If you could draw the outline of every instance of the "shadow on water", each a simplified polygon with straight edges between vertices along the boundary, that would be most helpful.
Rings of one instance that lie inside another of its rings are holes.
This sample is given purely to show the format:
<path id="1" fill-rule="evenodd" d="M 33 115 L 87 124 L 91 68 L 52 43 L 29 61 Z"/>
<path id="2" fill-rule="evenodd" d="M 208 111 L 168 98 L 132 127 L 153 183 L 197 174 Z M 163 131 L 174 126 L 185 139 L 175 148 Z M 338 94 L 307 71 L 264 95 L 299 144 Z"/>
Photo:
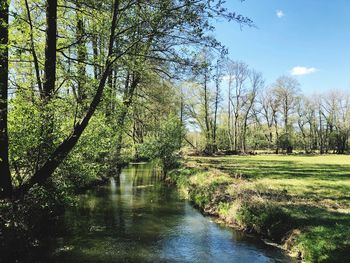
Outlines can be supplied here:
<path id="1" fill-rule="evenodd" d="M 142 165 L 134 165 L 124 168 L 119 177 L 111 178 L 110 184 L 87 193 L 81 196 L 78 206 L 66 212 L 55 237 L 49 238 L 46 242 L 47 246 L 38 257 L 33 254 L 31 262 L 154 262 L 291 262 L 289 258 L 284 255 L 278 250 L 213 222 L 208 218 L 203 216 L 186 202 L 180 199 L 176 191 L 165 186 L 161 182 L 161 173 L 149 165 Z"/>

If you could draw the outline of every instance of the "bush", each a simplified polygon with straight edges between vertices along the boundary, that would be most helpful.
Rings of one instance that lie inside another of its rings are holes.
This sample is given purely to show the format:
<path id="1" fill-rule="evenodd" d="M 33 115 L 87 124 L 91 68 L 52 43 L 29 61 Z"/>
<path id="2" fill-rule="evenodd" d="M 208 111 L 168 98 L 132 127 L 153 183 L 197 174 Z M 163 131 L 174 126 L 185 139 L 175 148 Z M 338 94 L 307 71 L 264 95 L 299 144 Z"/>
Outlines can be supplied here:
<path id="1" fill-rule="evenodd" d="M 218 211 L 219 215 L 226 218 L 227 217 L 230 215 L 231 204 L 230 203 L 220 202 L 218 205 Z"/>
<path id="2" fill-rule="evenodd" d="M 304 257 L 307 262 L 348 262 L 348 256 L 350 252 L 350 243 L 348 240 L 348 227 L 344 225 L 335 224 L 334 226 L 318 226 L 307 229 L 307 231 L 298 237 L 299 247 L 302 252 Z"/>
<path id="3" fill-rule="evenodd" d="M 167 173 L 171 169 L 177 167 L 179 158 L 179 154 L 178 153 L 181 149 L 184 132 L 182 124 L 177 116 L 171 116 L 160 125 L 158 133 L 156 135 L 146 138 L 144 144 L 140 146 L 140 152 L 141 156 L 147 158 L 151 160 L 158 160 L 160 163 L 164 172 Z"/>
<path id="4" fill-rule="evenodd" d="M 37 248 L 40 242 L 44 241 L 46 237 L 56 230 L 57 222 L 57 217 L 62 214 L 66 206 L 74 204 L 74 199 L 68 193 L 69 189 L 58 177 L 57 180 L 48 182 L 43 186 L 34 185 L 22 199 L 8 201 L 0 200 L 0 257 L 13 259 L 13 262 L 24 262 L 27 260 L 23 258 L 29 251 L 34 254 L 33 250 Z"/>
<path id="5" fill-rule="evenodd" d="M 293 141 L 291 137 L 291 134 L 287 133 L 283 133 L 278 139 L 278 141 L 277 143 L 279 148 L 283 148 L 281 149 L 284 150 L 288 153 L 292 153 L 293 151 Z"/>
<path id="6" fill-rule="evenodd" d="M 237 222 L 242 226 L 250 230 L 252 230 L 269 238 L 276 241 L 280 241 L 283 236 L 290 228 L 291 216 L 281 208 L 274 204 L 267 201 L 261 200 L 252 200 L 244 200 L 241 202 L 235 218 Z"/>
<path id="7" fill-rule="evenodd" d="M 196 206 L 202 209 L 203 209 L 205 205 L 209 204 L 210 200 L 211 193 L 206 188 L 196 187 L 195 189 L 194 187 L 190 193 L 190 198 L 194 203 Z"/>

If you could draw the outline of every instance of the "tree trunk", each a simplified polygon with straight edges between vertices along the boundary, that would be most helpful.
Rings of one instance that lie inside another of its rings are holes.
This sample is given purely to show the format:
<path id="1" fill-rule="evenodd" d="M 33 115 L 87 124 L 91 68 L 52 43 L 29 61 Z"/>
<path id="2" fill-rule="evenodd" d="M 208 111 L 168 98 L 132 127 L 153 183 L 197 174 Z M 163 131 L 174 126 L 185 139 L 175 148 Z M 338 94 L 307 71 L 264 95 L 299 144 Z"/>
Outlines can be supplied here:
<path id="1" fill-rule="evenodd" d="M 228 121 L 227 125 L 228 133 L 229 146 L 229 150 L 232 151 L 233 149 L 232 137 L 231 130 L 231 84 L 231 80 L 230 80 L 228 88 L 228 117 L 227 121 Z"/>
<path id="2" fill-rule="evenodd" d="M 275 153 L 278 154 L 279 154 L 279 139 L 278 124 L 277 118 L 278 117 L 274 116 L 274 124 L 275 128 L 276 140 L 276 148 Z"/>
<path id="3" fill-rule="evenodd" d="M 321 109 L 319 112 L 319 126 L 320 124 L 319 133 L 319 140 L 320 154 L 324 154 L 324 146 L 323 133 L 323 129 L 322 124 L 323 126 L 322 120 Z"/>
<path id="4" fill-rule="evenodd" d="M 213 151 L 214 153 L 218 151 L 217 140 L 217 124 L 218 110 L 219 104 L 220 90 L 219 75 L 218 77 L 217 75 L 216 84 L 216 89 L 214 111 L 213 131 Z M 216 74 L 218 75 L 218 73 Z"/>
<path id="5" fill-rule="evenodd" d="M 98 64 L 98 55 L 99 57 L 98 50 L 98 38 L 96 34 L 97 34 L 95 29 L 93 36 L 92 37 L 92 41 L 93 57 L 94 67 L 93 65 L 94 74 L 94 78 L 97 79 L 100 77 L 100 70 L 97 64 Z"/>
<path id="6" fill-rule="evenodd" d="M 42 107 L 40 112 L 41 116 L 41 136 L 40 134 L 41 141 L 37 153 L 36 172 L 43 165 L 45 161 L 50 155 L 54 148 L 54 112 L 52 108 L 50 108 L 49 104 L 52 100 L 54 95 L 56 78 L 56 63 L 57 57 L 56 53 L 57 37 L 57 0 L 46 0 L 46 29 L 45 52 L 44 74 L 43 85 L 41 96 Z"/>
<path id="7" fill-rule="evenodd" d="M 123 99 L 123 107 L 117 121 L 117 124 L 120 129 L 120 131 L 117 138 L 116 147 L 115 158 L 117 162 L 118 166 L 120 166 L 121 162 L 121 153 L 123 137 L 123 129 L 126 117 L 133 100 L 134 94 L 137 87 L 140 81 L 140 79 L 138 76 L 134 76 L 132 81 L 130 85 L 128 82 L 129 82 L 129 75 L 128 73 L 127 82 L 125 88 Z"/>
<path id="8" fill-rule="evenodd" d="M 9 11 L 8 1 L 6 0 L 0 5 L 0 197 L 7 197 L 11 196 L 12 192 L 12 186 L 8 154 L 9 148 L 7 119 L 8 115 L 8 39 L 8 33 Z"/>
<path id="9" fill-rule="evenodd" d="M 239 118 L 237 111 L 234 116 L 234 150 L 236 154 L 238 151 L 238 116 Z"/>
<path id="10" fill-rule="evenodd" d="M 77 49 L 77 61 L 78 59 L 77 68 L 77 93 L 78 103 L 82 105 L 84 110 L 85 108 L 86 110 L 86 101 L 87 97 L 86 90 L 85 84 L 86 86 L 86 66 L 84 63 L 87 57 L 87 51 L 85 38 L 84 25 L 83 21 L 81 17 L 80 11 L 79 11 L 81 7 L 79 2 L 77 2 L 76 5 L 77 10 L 76 13 L 77 24 L 76 27 L 77 27 L 76 31 Z"/>
<path id="11" fill-rule="evenodd" d="M 247 129 L 248 113 L 249 113 L 248 111 L 244 118 L 243 128 L 241 129 L 243 129 L 242 134 L 242 150 L 245 155 L 247 149 L 246 144 L 246 137 Z"/>
<path id="12" fill-rule="evenodd" d="M 41 94 L 43 94 L 43 91 L 41 77 L 39 63 L 37 55 L 35 48 L 34 39 L 34 34 L 33 30 L 34 30 L 31 16 L 28 0 L 25 0 L 25 4 L 26 8 L 28 21 L 30 28 L 30 35 L 31 51 L 33 58 L 33 60 L 35 71 L 37 82 L 38 87 L 40 95 Z"/>
<path id="13" fill-rule="evenodd" d="M 57 57 L 56 53 L 57 37 L 57 0 L 47 0 L 46 9 L 46 22 L 47 26 L 46 31 L 46 35 L 45 58 L 45 73 L 43 86 L 44 98 L 45 102 L 49 102 L 51 100 L 54 93 L 56 76 L 56 61 Z"/>
<path id="14" fill-rule="evenodd" d="M 208 95 L 207 78 L 208 78 L 207 74 L 207 70 L 206 68 L 204 75 L 204 87 L 203 85 L 204 91 L 204 109 L 205 119 L 206 137 L 206 145 L 205 150 L 207 154 L 212 154 L 212 148 L 211 133 L 210 129 L 209 110 L 209 100 Z"/>
<path id="15" fill-rule="evenodd" d="M 181 86 L 180 97 L 180 122 L 183 127 L 184 125 L 184 96 L 182 87 Z"/>

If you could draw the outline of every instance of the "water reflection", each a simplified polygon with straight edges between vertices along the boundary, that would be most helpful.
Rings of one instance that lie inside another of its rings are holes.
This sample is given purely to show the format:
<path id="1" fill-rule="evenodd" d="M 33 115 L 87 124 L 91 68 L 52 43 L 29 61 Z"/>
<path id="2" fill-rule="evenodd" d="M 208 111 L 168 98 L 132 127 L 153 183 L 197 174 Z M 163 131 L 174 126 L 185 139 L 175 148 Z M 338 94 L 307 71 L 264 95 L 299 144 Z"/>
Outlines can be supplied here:
<path id="1" fill-rule="evenodd" d="M 67 212 L 63 220 L 63 227 L 60 232 L 59 236 L 49 241 L 51 245 L 47 261 L 52 262 L 246 262 L 291 262 L 278 251 L 274 249 L 255 242 L 227 228 L 220 226 L 203 216 L 186 202 L 179 199 L 177 192 L 164 186 L 160 183 L 161 173 L 157 170 L 148 165 L 133 165 L 123 170 L 119 177 L 111 178 L 109 185 L 87 193 L 81 196 L 79 205 Z"/>
<path id="2" fill-rule="evenodd" d="M 116 186 L 116 181 L 114 177 L 111 177 L 110 180 L 110 187 L 112 195 L 115 195 L 116 194 L 117 184 Z"/>

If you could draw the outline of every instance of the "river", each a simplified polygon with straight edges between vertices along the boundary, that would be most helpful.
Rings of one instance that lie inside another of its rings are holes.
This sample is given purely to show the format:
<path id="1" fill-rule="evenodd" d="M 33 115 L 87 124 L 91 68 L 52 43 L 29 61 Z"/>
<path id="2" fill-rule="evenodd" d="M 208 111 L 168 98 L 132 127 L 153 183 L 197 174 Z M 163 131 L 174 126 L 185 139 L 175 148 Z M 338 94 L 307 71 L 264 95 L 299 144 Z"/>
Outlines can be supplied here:
<path id="1" fill-rule="evenodd" d="M 160 173 L 147 164 L 135 164 L 123 169 L 119 179 L 112 179 L 109 185 L 92 190 L 80 196 L 77 206 L 67 210 L 62 220 L 62 224 L 54 238 L 47 240 L 47 254 L 42 262 L 99 262 L 103 263 L 118 262 L 233 262 L 239 263 L 261 262 L 291 262 L 289 258 L 275 248 L 266 245 L 253 238 L 216 223 L 210 218 L 204 216 L 194 208 L 186 201 L 180 198 L 176 190 L 162 184 L 160 180 Z"/>

